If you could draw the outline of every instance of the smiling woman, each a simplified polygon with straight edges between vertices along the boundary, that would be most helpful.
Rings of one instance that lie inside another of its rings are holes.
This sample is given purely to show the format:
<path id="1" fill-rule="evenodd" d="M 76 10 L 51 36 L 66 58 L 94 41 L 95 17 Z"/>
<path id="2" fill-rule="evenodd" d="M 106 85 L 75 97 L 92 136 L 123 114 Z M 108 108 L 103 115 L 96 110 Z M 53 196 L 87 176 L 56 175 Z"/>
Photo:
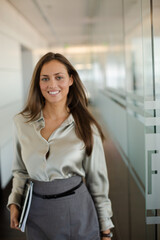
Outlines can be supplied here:
<path id="1" fill-rule="evenodd" d="M 46 104 L 51 103 L 62 101 L 66 104 L 67 96 L 69 91 L 69 87 L 72 85 L 73 81 L 72 76 L 69 76 L 69 75 L 66 68 L 63 64 L 56 60 L 54 60 L 47 63 L 42 67 L 40 75 L 40 89 L 43 96 L 45 98 Z"/>
<path id="2" fill-rule="evenodd" d="M 88 110 L 87 105 L 87 100 L 84 88 L 77 72 L 67 59 L 60 54 L 55 54 L 50 52 L 43 56 L 36 65 L 33 75 L 29 94 L 25 109 L 15 117 L 16 139 L 16 153 L 13 168 L 13 186 L 12 191 L 9 197 L 8 206 L 11 211 L 11 227 L 18 230 L 19 217 L 24 188 L 26 181 L 32 180 L 33 184 L 33 196 L 26 229 L 28 240 L 34 239 L 45 240 L 49 239 L 56 240 L 67 240 L 65 239 L 78 240 L 109 240 L 112 235 L 109 230 L 113 227 L 111 219 L 112 213 L 111 205 L 108 195 L 109 184 L 102 141 L 104 137 L 99 125 Z M 85 177 L 85 185 L 83 181 Z"/>

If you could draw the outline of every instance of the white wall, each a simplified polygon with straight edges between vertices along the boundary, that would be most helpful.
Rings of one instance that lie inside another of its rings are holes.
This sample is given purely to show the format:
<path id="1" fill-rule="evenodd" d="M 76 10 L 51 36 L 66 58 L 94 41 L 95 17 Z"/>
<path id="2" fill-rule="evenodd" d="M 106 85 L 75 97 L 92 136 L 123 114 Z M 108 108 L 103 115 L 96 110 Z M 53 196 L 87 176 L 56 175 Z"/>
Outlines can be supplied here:
<path id="1" fill-rule="evenodd" d="M 12 121 L 13 116 L 22 108 L 23 100 L 23 87 L 25 84 L 23 83 L 22 64 L 22 46 L 30 49 L 31 53 L 35 51 L 36 48 L 46 47 L 47 43 L 46 39 L 39 34 L 23 17 L 5 0 L 1 0 L 0 7 L 0 117 L 1 119 L 0 126 L 0 175 L 2 188 L 4 188 L 10 179 L 11 177 L 11 170 L 12 162 L 13 158 Z"/>
<path id="2" fill-rule="evenodd" d="M 11 37 L 17 41 L 18 42 L 31 49 L 35 49 L 39 47 L 46 47 L 47 45 L 46 39 L 41 35 L 37 31 L 15 8 L 7 1 L 5 0 L 1 0 L 0 3 L 0 31 L 4 33 L 6 35 Z"/>

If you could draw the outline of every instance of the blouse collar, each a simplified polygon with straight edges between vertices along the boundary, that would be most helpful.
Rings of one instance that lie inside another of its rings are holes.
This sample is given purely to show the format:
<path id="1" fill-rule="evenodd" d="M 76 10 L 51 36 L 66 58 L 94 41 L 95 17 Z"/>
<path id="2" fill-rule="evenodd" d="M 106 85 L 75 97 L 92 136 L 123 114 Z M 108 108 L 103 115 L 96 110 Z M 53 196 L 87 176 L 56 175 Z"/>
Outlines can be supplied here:
<path id="1" fill-rule="evenodd" d="M 39 114 L 39 117 L 35 120 L 31 121 L 30 124 L 33 124 L 37 126 L 38 128 L 45 127 L 45 122 L 43 114 L 43 113 L 42 109 Z M 72 114 L 70 113 L 68 117 L 64 121 L 61 125 L 61 127 L 63 126 L 67 126 L 74 122 L 74 119 Z"/>

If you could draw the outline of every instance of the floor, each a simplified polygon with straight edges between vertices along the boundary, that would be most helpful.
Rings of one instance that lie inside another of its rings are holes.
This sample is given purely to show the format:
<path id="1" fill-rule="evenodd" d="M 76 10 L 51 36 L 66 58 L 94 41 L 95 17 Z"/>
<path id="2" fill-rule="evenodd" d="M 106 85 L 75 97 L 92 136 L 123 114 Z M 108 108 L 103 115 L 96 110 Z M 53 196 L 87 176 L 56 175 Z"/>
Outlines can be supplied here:
<path id="1" fill-rule="evenodd" d="M 11 189 L 11 181 L 3 192 L 1 192 L 0 205 L 0 214 L 1 218 L 0 225 L 0 240 L 26 240 L 25 235 L 25 234 L 20 232 L 16 230 L 11 229 L 9 225 L 9 212 L 6 208 L 7 199 Z M 106 155 L 109 156 L 109 144 L 106 144 L 104 146 Z M 113 231 L 114 237 L 111 239 L 115 240 L 118 240 L 115 229 L 113 229 Z M 103 125 L 103 123 L 100 123 L 101 124 L 105 134 L 107 140 L 107 134 L 106 130 Z M 109 159 L 107 156 L 107 161 L 108 169 L 110 168 L 109 163 Z M 94 116 L 97 116 L 99 123 L 100 121 L 95 111 Z M 109 179 L 110 177 L 112 179 L 113 177 L 109 175 Z M 107 143 L 107 141 L 105 142 Z"/>

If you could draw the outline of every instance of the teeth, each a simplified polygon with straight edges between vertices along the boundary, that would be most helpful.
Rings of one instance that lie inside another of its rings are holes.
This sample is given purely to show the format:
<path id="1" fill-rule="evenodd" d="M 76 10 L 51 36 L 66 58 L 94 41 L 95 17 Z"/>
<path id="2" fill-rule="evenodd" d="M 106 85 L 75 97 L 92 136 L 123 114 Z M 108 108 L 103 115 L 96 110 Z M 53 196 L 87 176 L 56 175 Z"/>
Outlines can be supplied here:
<path id="1" fill-rule="evenodd" d="M 50 90 L 49 94 L 54 95 L 59 93 L 59 91 L 53 91 L 51 92 Z"/>

